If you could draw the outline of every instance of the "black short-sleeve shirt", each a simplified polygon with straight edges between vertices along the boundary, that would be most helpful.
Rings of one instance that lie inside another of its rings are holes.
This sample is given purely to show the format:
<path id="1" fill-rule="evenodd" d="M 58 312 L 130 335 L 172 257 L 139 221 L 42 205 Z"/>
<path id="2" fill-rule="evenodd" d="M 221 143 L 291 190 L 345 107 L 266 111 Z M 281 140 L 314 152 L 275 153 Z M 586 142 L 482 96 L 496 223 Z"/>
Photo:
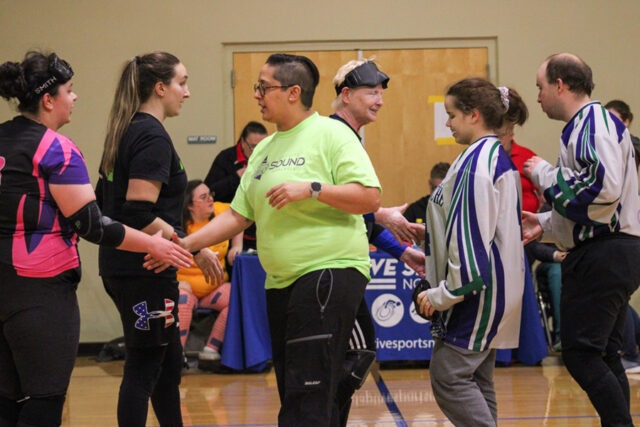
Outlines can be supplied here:
<path id="1" fill-rule="evenodd" d="M 163 183 L 152 213 L 180 231 L 183 197 L 187 182 L 186 172 L 169 136 L 160 121 L 147 113 L 136 113 L 120 144 L 113 172 L 107 176 L 101 171 L 100 189 L 101 203 L 103 214 L 130 226 L 128 219 L 122 212 L 130 179 L 140 179 L 158 181 Z M 99 260 L 101 275 L 106 277 L 140 275 L 145 276 L 157 274 L 146 270 L 142 266 L 144 254 L 128 252 L 101 246 Z M 164 276 L 175 276 L 175 269 L 171 268 L 160 274 Z"/>

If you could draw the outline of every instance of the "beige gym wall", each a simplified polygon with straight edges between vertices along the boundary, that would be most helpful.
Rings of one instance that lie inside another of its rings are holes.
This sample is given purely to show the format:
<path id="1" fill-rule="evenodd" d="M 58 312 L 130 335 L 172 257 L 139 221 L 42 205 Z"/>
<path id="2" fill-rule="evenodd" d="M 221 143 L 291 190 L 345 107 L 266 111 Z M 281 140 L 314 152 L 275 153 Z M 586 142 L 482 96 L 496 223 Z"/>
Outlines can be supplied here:
<path id="1" fill-rule="evenodd" d="M 427 45 L 453 39 L 495 39 L 495 57 L 489 60 L 498 67 L 490 73 L 498 84 L 513 86 L 522 94 L 531 111 L 531 118 L 524 128 L 517 131 L 517 140 L 554 162 L 562 123 L 547 120 L 536 103 L 535 71 L 542 60 L 553 52 L 570 51 L 583 57 L 593 68 L 596 87 L 593 98 L 605 101 L 614 98 L 624 98 L 640 116 L 640 93 L 638 86 L 640 51 L 633 43 L 640 39 L 640 3 L 636 0 L 614 0 L 606 4 L 595 0 L 520 0 L 504 1 L 451 0 L 443 3 L 430 0 L 400 0 L 393 2 L 374 0 L 326 0 L 322 1 L 294 0 L 265 1 L 249 0 L 226 1 L 204 0 L 114 0 L 106 1 L 56 0 L 0 0 L 0 61 L 19 61 L 27 49 L 52 49 L 71 63 L 76 72 L 74 87 L 79 96 L 70 124 L 60 130 L 73 139 L 83 152 L 95 183 L 105 125 L 117 77 L 124 60 L 152 50 L 165 50 L 176 54 L 188 68 L 191 99 L 186 102 L 181 116 L 165 122 L 191 177 L 203 177 L 216 153 L 233 144 L 233 107 L 229 95 L 231 53 L 234 45 L 257 45 L 262 50 L 288 43 L 304 48 L 327 48 L 336 43 L 356 49 L 387 42 Z M 109 340 L 121 334 L 117 313 L 104 293 L 97 271 L 97 247 L 85 242 L 80 244 L 84 271 L 79 293 L 82 313 L 82 342 L 97 342 Z M 218 143 L 214 145 L 186 145 L 187 135 L 217 135 Z M 0 108 L 0 121 L 10 118 L 15 112 L 3 102 Z M 427 171 L 416 171 L 419 180 Z M 415 94 L 425 98 L 429 94 Z"/>

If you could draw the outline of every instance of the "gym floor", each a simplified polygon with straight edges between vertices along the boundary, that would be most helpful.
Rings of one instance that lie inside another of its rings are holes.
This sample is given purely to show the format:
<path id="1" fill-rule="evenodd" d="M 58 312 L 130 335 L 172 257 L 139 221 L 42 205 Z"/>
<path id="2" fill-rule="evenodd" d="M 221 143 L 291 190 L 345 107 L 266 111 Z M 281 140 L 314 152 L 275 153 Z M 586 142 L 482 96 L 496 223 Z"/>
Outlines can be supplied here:
<path id="1" fill-rule="evenodd" d="M 544 426 L 549 427 L 572 426 L 599 427 L 600 422 L 586 395 L 572 379 L 563 365 L 557 353 L 545 358 L 540 366 L 513 366 L 496 368 L 495 379 L 499 408 L 499 426 Z M 211 427 L 216 426 L 240 427 L 259 426 L 277 426 L 278 399 L 275 376 L 272 370 L 261 374 L 215 374 L 192 369 L 185 371 L 181 387 L 183 419 L 185 426 Z M 376 369 L 354 397 L 348 425 L 352 427 L 377 426 L 452 426 L 436 405 L 429 382 L 429 371 L 424 367 L 405 368 L 398 364 Z M 79 357 L 73 375 L 65 406 L 62 427 L 116 427 L 116 406 L 123 361 L 97 363 L 94 357 Z M 640 375 L 629 375 L 631 391 L 631 408 L 635 423 L 640 425 Z M 147 426 L 158 426 L 157 421 L 150 408 Z"/>

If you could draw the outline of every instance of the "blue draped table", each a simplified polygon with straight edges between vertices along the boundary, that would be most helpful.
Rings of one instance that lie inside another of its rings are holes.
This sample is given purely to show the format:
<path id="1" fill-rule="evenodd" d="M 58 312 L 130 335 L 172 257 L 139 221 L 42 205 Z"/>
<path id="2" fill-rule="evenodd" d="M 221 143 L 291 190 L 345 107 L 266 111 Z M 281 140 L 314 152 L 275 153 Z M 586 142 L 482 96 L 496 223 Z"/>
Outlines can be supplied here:
<path id="1" fill-rule="evenodd" d="M 372 279 L 364 294 L 375 325 L 378 361 L 393 361 L 406 360 L 421 361 L 430 359 L 433 343 L 428 322 L 416 315 L 411 299 L 412 292 L 419 278 L 405 265 L 382 251 L 373 251 L 371 255 L 371 271 Z M 236 370 L 263 371 L 271 357 L 270 339 L 266 309 L 266 296 L 264 288 L 265 274 L 256 255 L 243 254 L 237 257 L 233 267 L 232 286 L 226 331 L 222 353 L 222 364 Z M 520 347 L 516 350 L 498 350 L 497 361 L 508 365 L 514 358 L 527 365 L 537 364 L 548 354 L 541 321 L 538 311 L 531 276 L 527 271 L 524 296 L 520 340 Z"/>

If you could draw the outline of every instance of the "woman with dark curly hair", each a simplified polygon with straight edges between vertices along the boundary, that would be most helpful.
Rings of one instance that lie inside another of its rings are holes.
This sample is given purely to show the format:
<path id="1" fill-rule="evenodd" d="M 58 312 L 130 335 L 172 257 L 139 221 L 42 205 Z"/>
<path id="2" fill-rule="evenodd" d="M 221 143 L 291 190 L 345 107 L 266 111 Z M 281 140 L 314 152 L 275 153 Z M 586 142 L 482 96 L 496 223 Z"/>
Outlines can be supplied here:
<path id="1" fill-rule="evenodd" d="M 65 397 L 78 348 L 80 325 L 76 291 L 80 278 L 80 264 L 77 246 L 78 236 L 91 242 L 125 251 L 153 252 L 176 267 L 191 265 L 190 254 L 157 234 L 152 237 L 103 216 L 97 204 L 82 154 L 73 142 L 57 131 L 69 121 L 77 95 L 73 92 L 72 83 L 73 71 L 70 65 L 53 53 L 28 52 L 22 62 L 6 62 L 0 65 L 0 96 L 8 100 L 17 100 L 18 116 L 0 125 L 0 291 L 3 303 L 0 310 L 0 425 L 60 425 Z"/>

